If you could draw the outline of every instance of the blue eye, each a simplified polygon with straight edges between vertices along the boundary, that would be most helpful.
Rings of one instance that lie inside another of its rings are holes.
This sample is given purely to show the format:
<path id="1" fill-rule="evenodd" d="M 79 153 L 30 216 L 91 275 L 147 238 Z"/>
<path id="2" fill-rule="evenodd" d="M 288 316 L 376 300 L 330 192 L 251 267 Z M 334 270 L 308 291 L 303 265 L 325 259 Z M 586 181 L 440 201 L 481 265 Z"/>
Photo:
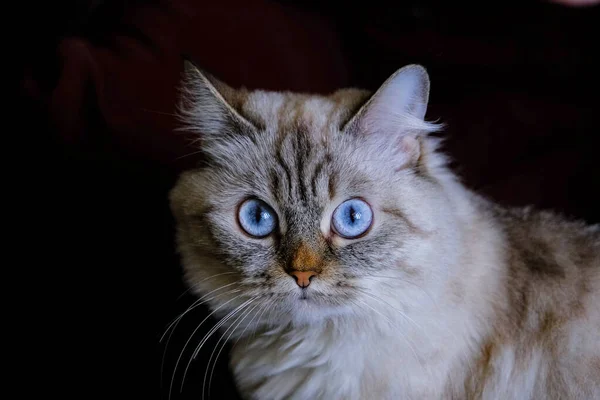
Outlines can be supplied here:
<path id="1" fill-rule="evenodd" d="M 369 204 L 364 201 L 357 198 L 353 198 L 344 202 L 337 207 L 332 216 L 332 225 L 335 232 L 342 237 L 349 239 L 356 238 L 365 233 L 371 226 L 373 219 L 373 213 Z"/>
<path id="2" fill-rule="evenodd" d="M 238 219 L 239 223 L 245 232 L 252 236 L 259 238 L 262 238 L 267 236 L 273 232 L 276 226 L 276 215 L 272 208 L 262 201 L 257 199 L 248 199 L 240 205 L 238 213 Z"/>

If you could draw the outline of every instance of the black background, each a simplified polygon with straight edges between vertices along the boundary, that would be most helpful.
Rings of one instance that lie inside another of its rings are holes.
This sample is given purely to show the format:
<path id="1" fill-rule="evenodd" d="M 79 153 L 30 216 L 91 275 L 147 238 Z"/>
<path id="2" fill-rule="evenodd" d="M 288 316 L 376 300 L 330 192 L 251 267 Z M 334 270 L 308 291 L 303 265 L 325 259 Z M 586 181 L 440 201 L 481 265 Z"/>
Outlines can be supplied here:
<path id="1" fill-rule="evenodd" d="M 182 294 L 181 270 L 173 245 L 173 225 L 166 196 L 177 175 L 150 161 L 114 151 L 83 151 L 63 144 L 46 117 L 47 110 L 27 98 L 19 98 L 22 115 L 18 131 L 27 144 L 27 168 L 22 168 L 25 188 L 13 189 L 14 199 L 24 207 L 25 222 L 16 231 L 19 245 L 18 279 L 5 282 L 21 293 L 14 300 L 25 308 L 20 314 L 27 321 L 18 332 L 27 343 L 20 348 L 15 366 L 27 378 L 16 398 L 33 398 L 33 392 L 57 393 L 58 398 L 118 398 L 137 399 L 166 398 L 160 387 L 160 370 L 164 347 L 157 342 L 167 324 L 194 299 Z M 538 2 L 524 2 L 518 6 L 508 2 L 491 2 L 477 6 L 447 2 L 363 2 L 359 8 L 331 3 L 284 1 L 325 16 L 335 24 L 353 71 L 351 79 L 355 85 L 374 88 L 390 70 L 398 66 L 398 57 L 364 33 L 374 26 L 392 37 L 397 30 L 433 30 L 439 34 L 499 43 L 510 51 L 521 52 L 519 71 L 500 79 L 488 79 L 504 66 L 483 59 L 474 69 L 463 68 L 475 54 L 454 54 L 451 63 L 438 56 L 439 49 L 407 44 L 404 58 L 429 59 L 428 69 L 441 83 L 433 98 L 433 108 L 443 115 L 447 105 L 464 101 L 473 93 L 513 88 L 516 97 L 525 92 L 536 96 L 538 109 L 534 119 L 556 112 L 556 108 L 544 108 L 545 100 L 565 99 L 568 104 L 577 104 L 582 112 L 571 127 L 560 127 L 549 139 L 534 143 L 526 153 L 530 156 L 575 144 L 578 161 L 563 202 L 553 204 L 552 199 L 540 198 L 536 205 L 549 206 L 592 222 L 600 222 L 597 162 L 598 143 L 597 48 L 592 41 L 599 21 L 597 9 L 568 10 Z M 98 2 L 91 7 L 83 2 L 66 2 L 23 12 L 23 51 L 17 61 L 34 61 L 44 84 L 51 88 L 59 66 L 52 60 L 58 40 L 67 35 L 88 36 L 108 27 L 125 7 L 135 6 L 135 2 Z M 497 173 L 491 168 L 469 172 L 470 163 L 478 165 L 468 153 L 479 144 L 494 148 L 481 137 L 466 150 L 457 138 L 447 144 L 467 181 L 486 190 L 478 175 Z M 165 365 L 167 383 L 182 345 L 206 310 L 198 310 L 185 319 L 174 337 Z M 494 104 L 473 109 L 472 123 L 489 129 L 534 130 L 545 122 L 536 120 L 524 127 L 522 121 L 503 120 L 501 115 L 490 119 L 499 125 L 490 129 L 483 115 L 493 112 Z M 198 398 L 208 353 L 202 353 L 189 372 L 197 378 L 187 382 L 183 397 L 174 392 L 173 398 Z M 212 398 L 234 398 L 234 389 L 226 369 L 224 353 L 213 386 Z M 550 58 L 556 61 L 556 69 L 539 69 L 540 61 L 558 48 L 570 51 Z M 519 202 L 504 188 L 488 192 L 507 204 Z M 455 118 L 454 130 L 463 128 L 471 120 L 463 115 Z M 552 186 L 552 175 L 540 169 L 548 184 Z M 560 156 L 551 161 L 560 170 Z M 215 341 L 206 345 L 210 351 Z"/>

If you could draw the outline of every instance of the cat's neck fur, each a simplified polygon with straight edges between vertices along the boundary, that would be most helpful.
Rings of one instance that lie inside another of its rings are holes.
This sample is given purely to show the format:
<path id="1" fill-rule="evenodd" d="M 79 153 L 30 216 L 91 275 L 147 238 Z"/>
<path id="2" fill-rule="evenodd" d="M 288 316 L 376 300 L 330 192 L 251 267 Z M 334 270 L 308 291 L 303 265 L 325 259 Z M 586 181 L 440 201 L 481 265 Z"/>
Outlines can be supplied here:
<path id="1" fill-rule="evenodd" d="M 233 365 L 243 385 L 254 386 L 261 382 L 255 398 L 343 398 L 347 399 L 382 398 L 440 398 L 443 393 L 449 393 L 448 383 L 463 383 L 469 375 L 469 368 L 479 354 L 477 350 L 493 333 L 495 320 L 508 310 L 503 285 L 507 261 L 501 250 L 507 245 L 504 235 L 486 216 L 487 202 L 464 188 L 448 174 L 448 178 L 438 183 L 446 186 L 447 200 L 454 204 L 456 218 L 455 232 L 461 251 L 446 256 L 448 276 L 445 282 L 446 293 L 437 292 L 436 297 L 416 286 L 413 294 L 415 307 L 412 313 L 396 300 L 393 291 L 388 297 L 384 292 L 353 316 L 333 317 L 325 321 L 297 326 L 291 324 L 270 329 L 240 345 L 239 351 L 233 350 Z M 326 385 L 331 374 L 361 377 L 342 384 Z M 379 385 L 381 381 L 396 381 L 399 392 L 389 393 L 390 388 Z M 451 393 L 461 393 L 462 387 L 451 388 Z M 283 388 L 291 389 L 289 393 L 274 392 Z M 279 372 L 264 381 L 264 375 L 273 374 L 274 370 Z M 311 380 L 314 384 L 300 384 Z M 327 387 L 327 393 L 319 392 Z"/>

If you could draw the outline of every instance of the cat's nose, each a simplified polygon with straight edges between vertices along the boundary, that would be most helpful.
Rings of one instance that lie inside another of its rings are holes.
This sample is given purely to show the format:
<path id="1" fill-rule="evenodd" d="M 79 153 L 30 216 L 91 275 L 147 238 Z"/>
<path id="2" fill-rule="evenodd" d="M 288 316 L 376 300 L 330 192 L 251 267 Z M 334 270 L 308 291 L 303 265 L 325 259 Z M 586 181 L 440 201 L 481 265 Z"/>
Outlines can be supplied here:
<path id="1" fill-rule="evenodd" d="M 318 275 L 317 272 L 313 271 L 295 271 L 297 270 L 289 272 L 289 273 L 296 281 L 296 282 L 301 288 L 305 288 L 309 286 L 311 281 L 314 276 Z"/>

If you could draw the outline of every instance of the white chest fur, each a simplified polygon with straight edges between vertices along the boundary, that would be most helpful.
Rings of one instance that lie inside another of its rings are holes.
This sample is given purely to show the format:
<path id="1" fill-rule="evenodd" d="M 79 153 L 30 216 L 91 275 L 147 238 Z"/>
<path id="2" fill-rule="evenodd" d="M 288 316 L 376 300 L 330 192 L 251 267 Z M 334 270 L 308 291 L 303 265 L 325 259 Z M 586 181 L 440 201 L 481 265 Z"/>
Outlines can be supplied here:
<path id="1" fill-rule="evenodd" d="M 440 398 L 445 388 L 452 365 L 460 362 L 460 354 L 466 353 L 466 344 L 447 337 L 447 344 L 442 351 L 434 344 L 443 339 L 440 335 L 433 343 L 431 338 L 408 331 L 401 333 L 398 328 L 375 318 L 357 325 L 351 321 L 338 320 L 319 327 L 310 326 L 298 328 L 285 332 L 274 330 L 244 342 L 240 341 L 232 353 L 232 366 L 241 391 L 250 398 L 263 400 L 292 399 L 383 399 Z"/>
<path id="2" fill-rule="evenodd" d="M 377 399 L 383 400 L 428 399 L 442 400 L 475 398 L 489 400 L 504 398 L 529 400 L 539 398 L 561 399 L 565 392 L 548 392 L 547 379 L 560 379 L 564 383 L 570 380 L 569 370 L 582 379 L 590 372 L 570 363 L 567 371 L 549 374 L 548 368 L 553 363 L 544 352 L 536 348 L 525 349 L 507 345 L 500 348 L 489 375 L 482 382 L 470 382 L 482 388 L 465 394 L 465 384 L 472 373 L 474 379 L 484 379 L 480 371 L 473 371 L 477 345 L 446 336 L 446 344 L 434 351 L 430 338 L 413 336 L 409 346 L 406 338 L 376 326 L 365 324 L 362 331 L 349 334 L 332 325 L 320 328 L 305 328 L 286 333 L 274 331 L 244 342 L 240 341 L 233 350 L 231 363 L 241 392 L 247 399 L 270 400 L 346 399 L 351 400 Z M 598 386 L 590 392 L 579 392 L 574 384 L 569 391 L 569 398 L 583 399 L 596 398 Z"/>

